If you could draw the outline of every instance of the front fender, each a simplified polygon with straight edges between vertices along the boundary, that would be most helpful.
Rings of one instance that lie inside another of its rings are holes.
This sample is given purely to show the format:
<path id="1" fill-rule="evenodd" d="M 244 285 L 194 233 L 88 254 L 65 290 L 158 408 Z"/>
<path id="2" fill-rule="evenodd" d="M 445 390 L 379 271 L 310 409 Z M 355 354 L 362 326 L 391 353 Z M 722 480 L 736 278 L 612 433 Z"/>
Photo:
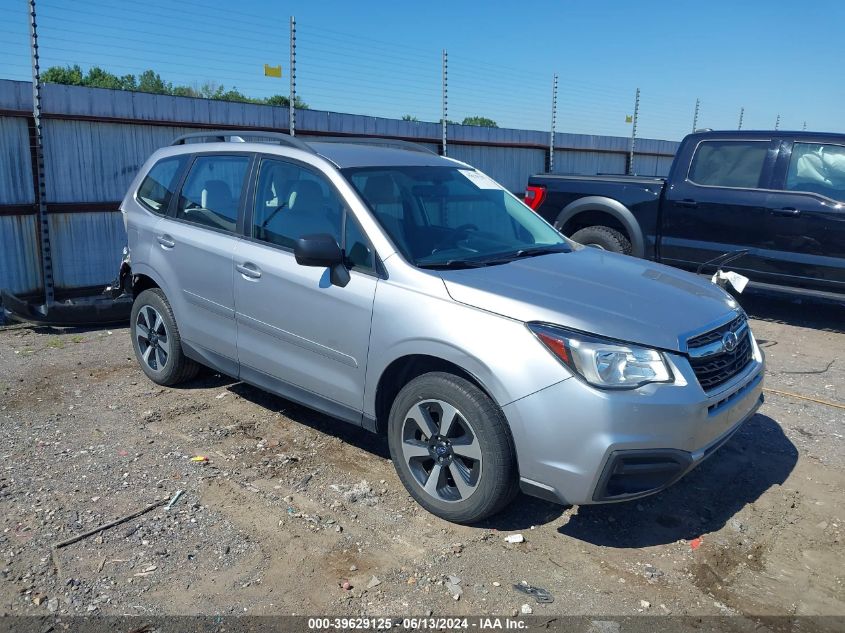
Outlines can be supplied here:
<path id="1" fill-rule="evenodd" d="M 380 282 L 376 293 L 366 374 L 364 401 L 364 414 L 375 416 L 377 387 L 384 372 L 395 360 L 411 355 L 424 355 L 440 358 L 456 365 L 474 377 L 485 389 L 500 407 L 572 375 L 539 343 L 524 323 L 457 302 L 445 293 L 441 296 L 425 295 L 409 287 Z M 436 282 L 443 288 L 441 279 Z"/>

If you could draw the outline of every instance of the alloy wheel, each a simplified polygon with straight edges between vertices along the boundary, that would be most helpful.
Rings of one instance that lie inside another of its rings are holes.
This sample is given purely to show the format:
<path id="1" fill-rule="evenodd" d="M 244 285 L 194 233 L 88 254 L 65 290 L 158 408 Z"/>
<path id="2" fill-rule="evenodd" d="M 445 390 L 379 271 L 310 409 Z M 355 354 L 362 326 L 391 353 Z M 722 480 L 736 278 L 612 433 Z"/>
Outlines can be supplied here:
<path id="1" fill-rule="evenodd" d="M 149 305 L 143 305 L 139 311 L 135 323 L 135 334 L 142 361 L 152 370 L 157 372 L 163 370 L 167 363 L 170 353 L 170 338 L 164 320 L 159 312 L 153 307 Z"/>
<path id="2" fill-rule="evenodd" d="M 452 405 L 442 400 L 424 400 L 414 404 L 406 414 L 402 429 L 402 453 L 413 477 L 426 493 L 438 500 L 448 502 L 460 502 L 468 498 L 477 490 L 482 473 L 482 453 L 478 438 L 465 416 Z"/>

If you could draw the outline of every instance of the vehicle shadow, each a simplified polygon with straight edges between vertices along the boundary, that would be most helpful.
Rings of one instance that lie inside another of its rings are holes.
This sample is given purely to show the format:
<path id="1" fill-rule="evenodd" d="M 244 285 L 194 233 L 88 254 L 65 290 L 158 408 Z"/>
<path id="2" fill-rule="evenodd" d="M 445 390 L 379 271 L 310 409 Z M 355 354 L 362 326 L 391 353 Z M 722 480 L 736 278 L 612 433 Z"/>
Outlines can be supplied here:
<path id="1" fill-rule="evenodd" d="M 772 486 L 782 484 L 793 470 L 798 458 L 798 450 L 785 435 L 777 422 L 765 415 L 756 414 L 718 451 L 695 470 L 673 486 L 659 494 L 635 501 L 605 505 L 582 506 L 569 521 L 558 529 L 560 534 L 601 546 L 617 548 L 637 548 L 670 543 L 682 539 L 689 540 L 721 528 L 746 505 L 755 501 Z"/>
<path id="2" fill-rule="evenodd" d="M 781 323 L 836 333 L 845 333 L 845 303 L 826 302 L 818 300 L 786 299 L 769 295 L 752 293 L 745 295 L 736 297 L 742 307 L 752 319 Z"/>
<path id="3" fill-rule="evenodd" d="M 321 413 L 252 386 L 245 383 L 232 381 L 227 390 L 257 405 L 272 411 L 281 413 L 293 421 L 307 426 L 322 433 L 336 437 L 349 444 L 366 451 L 380 458 L 389 459 L 389 451 L 386 438 L 370 432 L 365 429 Z"/>

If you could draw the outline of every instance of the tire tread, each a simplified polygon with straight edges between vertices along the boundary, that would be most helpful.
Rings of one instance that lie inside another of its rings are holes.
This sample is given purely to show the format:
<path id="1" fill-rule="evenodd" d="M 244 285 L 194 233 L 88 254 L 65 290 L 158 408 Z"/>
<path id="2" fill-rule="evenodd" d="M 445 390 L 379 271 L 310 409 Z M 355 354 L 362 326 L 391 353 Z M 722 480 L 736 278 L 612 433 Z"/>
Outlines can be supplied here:
<path id="1" fill-rule="evenodd" d="M 633 248 L 629 239 L 622 233 L 616 229 L 606 226 L 596 225 L 583 228 L 573 234 L 571 237 L 574 241 L 581 243 L 585 236 L 591 236 L 584 240 L 588 243 L 591 238 L 595 239 L 592 235 L 597 234 L 609 242 L 613 246 L 607 250 L 628 255 L 633 254 Z"/>

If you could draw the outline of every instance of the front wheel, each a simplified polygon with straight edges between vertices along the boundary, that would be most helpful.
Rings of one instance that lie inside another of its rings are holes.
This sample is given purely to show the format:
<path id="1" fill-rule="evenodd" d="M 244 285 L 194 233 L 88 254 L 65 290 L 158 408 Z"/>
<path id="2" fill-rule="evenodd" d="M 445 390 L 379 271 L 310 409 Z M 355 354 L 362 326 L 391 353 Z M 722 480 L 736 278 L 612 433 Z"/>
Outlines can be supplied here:
<path id="1" fill-rule="evenodd" d="M 182 349 L 181 340 L 171 307 L 164 294 L 158 287 L 142 291 L 135 299 L 131 313 L 131 322 L 130 326 L 133 346 L 138 362 L 145 374 L 154 382 L 160 385 L 172 386 L 194 378 L 199 370 L 199 365 L 185 356 Z"/>
<path id="2" fill-rule="evenodd" d="M 391 457 L 402 483 L 419 504 L 432 513 L 447 520 L 462 523 L 474 523 L 497 512 L 513 499 L 518 489 L 518 476 L 512 439 L 502 411 L 483 391 L 469 381 L 448 373 L 432 372 L 410 381 L 399 393 L 392 406 L 388 426 L 388 438 Z"/>

